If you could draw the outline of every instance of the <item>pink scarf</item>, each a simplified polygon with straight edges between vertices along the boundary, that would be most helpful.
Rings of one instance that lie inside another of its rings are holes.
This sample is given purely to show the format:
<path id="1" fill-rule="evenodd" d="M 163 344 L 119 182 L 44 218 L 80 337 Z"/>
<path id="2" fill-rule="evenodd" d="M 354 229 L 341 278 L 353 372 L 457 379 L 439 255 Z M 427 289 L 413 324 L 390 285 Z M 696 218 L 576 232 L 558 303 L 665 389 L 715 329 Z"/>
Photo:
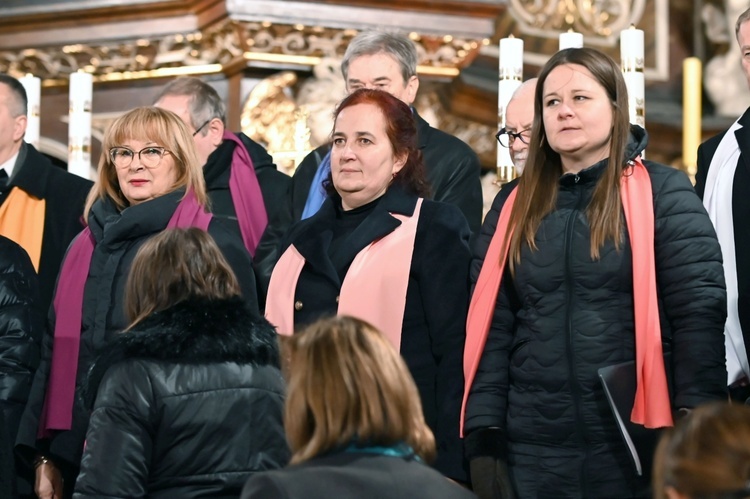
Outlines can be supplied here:
<path id="1" fill-rule="evenodd" d="M 421 197 L 417 202 L 414 212 L 410 217 L 396 214 L 390 214 L 401 221 L 401 225 L 385 236 L 371 243 L 356 255 L 342 283 L 337 315 L 349 315 L 366 321 L 382 331 L 394 347 L 400 351 L 403 322 L 411 263 L 422 201 Z M 265 317 L 276 327 L 279 334 L 290 335 L 294 333 L 294 297 L 299 276 L 305 264 L 305 259 L 292 244 L 284 253 L 273 270 L 269 287 Z"/>
<path id="2" fill-rule="evenodd" d="M 224 131 L 223 140 L 231 141 L 235 143 L 230 173 L 229 188 L 238 221 L 244 244 L 251 256 L 255 257 L 256 250 L 262 235 L 268 224 L 268 219 L 261 191 L 253 164 L 248 152 L 241 140 L 232 132 Z"/>
<path id="3" fill-rule="evenodd" d="M 69 430 L 72 425 L 72 420 L 79 355 L 84 289 L 96 243 L 89 227 L 86 227 L 73 242 L 62 265 L 53 304 L 56 316 L 50 373 L 44 404 L 40 418 L 38 438 L 46 438 L 51 436 L 53 430 Z M 192 191 L 188 191 L 179 204 L 169 222 L 166 228 L 185 227 L 197 227 L 206 231 L 212 218 L 197 201 Z"/>
<path id="4" fill-rule="evenodd" d="M 637 386 L 631 421 L 649 428 L 665 427 L 673 424 L 663 356 L 657 296 L 654 245 L 654 216 L 652 187 L 649 175 L 639 156 L 634 162 L 631 175 L 623 175 L 621 182 L 622 202 L 631 243 L 634 303 Z M 467 335 L 464 356 L 465 387 L 461 413 L 461 431 L 463 436 L 464 420 L 467 400 L 487 338 L 508 253 L 504 238 L 509 229 L 509 221 L 517 192 L 514 188 L 501 211 L 496 230 L 490 243 L 470 304 L 467 321 Z"/>

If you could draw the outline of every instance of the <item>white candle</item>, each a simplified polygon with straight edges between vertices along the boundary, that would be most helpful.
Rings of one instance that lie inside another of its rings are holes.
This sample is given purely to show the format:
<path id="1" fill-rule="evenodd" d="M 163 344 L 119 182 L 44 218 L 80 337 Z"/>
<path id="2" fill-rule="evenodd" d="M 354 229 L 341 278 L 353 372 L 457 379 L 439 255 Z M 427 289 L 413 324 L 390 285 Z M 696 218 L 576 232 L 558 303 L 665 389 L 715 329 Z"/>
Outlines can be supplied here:
<path id="1" fill-rule="evenodd" d="M 645 80 L 643 72 L 644 68 L 644 32 L 631 25 L 631 27 L 621 31 L 620 38 L 621 67 L 628 92 L 629 122 L 645 128 Z"/>
<path id="2" fill-rule="evenodd" d="M 27 95 L 27 125 L 24 140 L 38 149 L 40 136 L 40 114 L 41 92 L 41 79 L 28 74 L 18 79 L 24 88 Z"/>
<path id="3" fill-rule="evenodd" d="M 499 46 L 499 69 L 498 92 L 498 129 L 505 127 L 505 110 L 514 91 L 521 85 L 523 73 L 523 40 L 512 37 L 500 39 Z M 513 179 L 515 172 L 509 148 L 503 147 L 497 144 L 497 158 L 498 180 L 502 184 Z"/>
<path id="4" fill-rule="evenodd" d="M 582 48 L 584 43 L 583 34 L 570 30 L 567 32 L 561 33 L 559 36 L 559 50 L 563 50 L 569 48 Z"/>
<path id="5" fill-rule="evenodd" d="M 93 85 L 93 78 L 91 74 L 79 71 L 70 75 L 69 99 L 70 103 L 69 116 L 69 146 L 68 171 L 85 178 L 91 178 L 91 140 Z"/>

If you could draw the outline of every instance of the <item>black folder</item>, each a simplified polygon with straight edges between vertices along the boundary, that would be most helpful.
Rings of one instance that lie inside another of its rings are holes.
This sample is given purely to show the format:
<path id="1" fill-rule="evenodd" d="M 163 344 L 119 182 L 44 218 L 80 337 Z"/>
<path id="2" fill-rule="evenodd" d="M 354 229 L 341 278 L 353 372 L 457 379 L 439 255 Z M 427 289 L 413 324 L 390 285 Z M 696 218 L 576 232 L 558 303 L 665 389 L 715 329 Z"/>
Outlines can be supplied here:
<path id="1" fill-rule="evenodd" d="M 661 433 L 661 429 L 649 429 L 631 422 L 631 414 L 634 403 L 636 388 L 636 366 L 635 360 L 598 369 L 598 373 L 615 420 L 629 453 L 636 472 L 639 476 L 643 476 L 644 470 L 649 476 L 653 460 L 653 454 Z M 671 355 L 665 355 L 665 367 L 670 388 Z"/>

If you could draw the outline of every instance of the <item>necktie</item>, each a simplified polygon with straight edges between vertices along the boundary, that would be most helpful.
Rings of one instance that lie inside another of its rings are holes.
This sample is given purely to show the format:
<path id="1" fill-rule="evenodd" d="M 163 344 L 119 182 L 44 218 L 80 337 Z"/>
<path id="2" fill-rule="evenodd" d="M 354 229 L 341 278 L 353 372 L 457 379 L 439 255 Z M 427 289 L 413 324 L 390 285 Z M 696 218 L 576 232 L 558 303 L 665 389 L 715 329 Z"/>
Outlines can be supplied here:
<path id="1" fill-rule="evenodd" d="M 9 177 L 5 169 L 0 169 L 0 192 L 5 192 L 8 184 L 9 178 Z"/>

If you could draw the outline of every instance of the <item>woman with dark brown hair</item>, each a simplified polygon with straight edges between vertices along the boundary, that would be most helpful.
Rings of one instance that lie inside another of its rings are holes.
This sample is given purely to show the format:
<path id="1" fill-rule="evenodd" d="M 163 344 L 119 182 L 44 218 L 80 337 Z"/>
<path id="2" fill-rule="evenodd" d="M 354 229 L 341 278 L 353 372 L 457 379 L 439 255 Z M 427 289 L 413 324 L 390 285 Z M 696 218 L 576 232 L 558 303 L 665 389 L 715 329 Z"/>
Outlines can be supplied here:
<path id="1" fill-rule="evenodd" d="M 638 476 L 598 376 L 599 368 L 630 362 L 636 387 L 630 421 L 654 429 L 672 425 L 673 418 L 704 402 L 726 398 L 723 332 L 726 308 L 721 252 L 711 222 L 684 172 L 642 159 L 647 142 L 646 131 L 629 123 L 627 90 L 621 69 L 609 56 L 595 49 L 585 48 L 558 51 L 541 70 L 535 92 L 535 111 L 527 163 L 516 188 L 504 190 L 499 222 L 478 277 L 467 320 L 465 415 L 463 428 L 475 492 L 481 497 L 631 498 L 648 496 L 648 477 Z"/>
<path id="2" fill-rule="evenodd" d="M 259 499 L 282 497 L 293 499 L 344 498 L 371 499 L 386 497 L 394 499 L 424 497 L 434 499 L 466 499 L 474 497 L 469 491 L 458 486 L 424 464 L 434 459 L 436 452 L 433 434 L 425 422 L 416 387 L 405 363 L 384 335 L 367 322 L 344 316 L 319 321 L 284 341 L 285 365 L 288 387 L 285 409 L 285 429 L 292 452 L 291 466 L 283 470 L 258 474 L 249 480 L 243 491 L 242 499 Z"/>
<path id="3" fill-rule="evenodd" d="M 84 402 L 92 409 L 83 457 L 73 497 L 165 497 L 237 497 L 245 481 L 256 472 L 284 466 L 289 458 L 282 423 L 284 385 L 280 370 L 277 337 L 269 323 L 246 308 L 240 296 L 238 281 L 210 235 L 197 228 L 166 230 L 145 243 L 135 256 L 127 283 L 125 305 L 131 325 L 106 346 L 105 353 L 95 361 L 88 376 Z"/>
<path id="4" fill-rule="evenodd" d="M 272 273 L 265 315 L 281 334 L 288 334 L 324 316 L 349 315 L 368 321 L 382 331 L 404 358 L 417 385 L 426 419 L 436 438 L 438 451 L 435 468 L 452 478 L 463 481 L 467 478 L 459 432 L 458 420 L 463 382 L 461 362 L 468 302 L 469 232 L 465 218 L 455 206 L 422 198 L 427 188 L 414 118 L 410 107 L 390 94 L 380 90 L 360 89 L 347 96 L 337 108 L 332 136 L 331 167 L 327 198 L 317 213 L 293 226 L 282 247 L 282 255 Z"/>
<path id="5" fill-rule="evenodd" d="M 697 408 L 663 435 L 656 452 L 653 473 L 653 499 L 750 499 L 750 406 L 722 403 L 713 403 Z"/>

